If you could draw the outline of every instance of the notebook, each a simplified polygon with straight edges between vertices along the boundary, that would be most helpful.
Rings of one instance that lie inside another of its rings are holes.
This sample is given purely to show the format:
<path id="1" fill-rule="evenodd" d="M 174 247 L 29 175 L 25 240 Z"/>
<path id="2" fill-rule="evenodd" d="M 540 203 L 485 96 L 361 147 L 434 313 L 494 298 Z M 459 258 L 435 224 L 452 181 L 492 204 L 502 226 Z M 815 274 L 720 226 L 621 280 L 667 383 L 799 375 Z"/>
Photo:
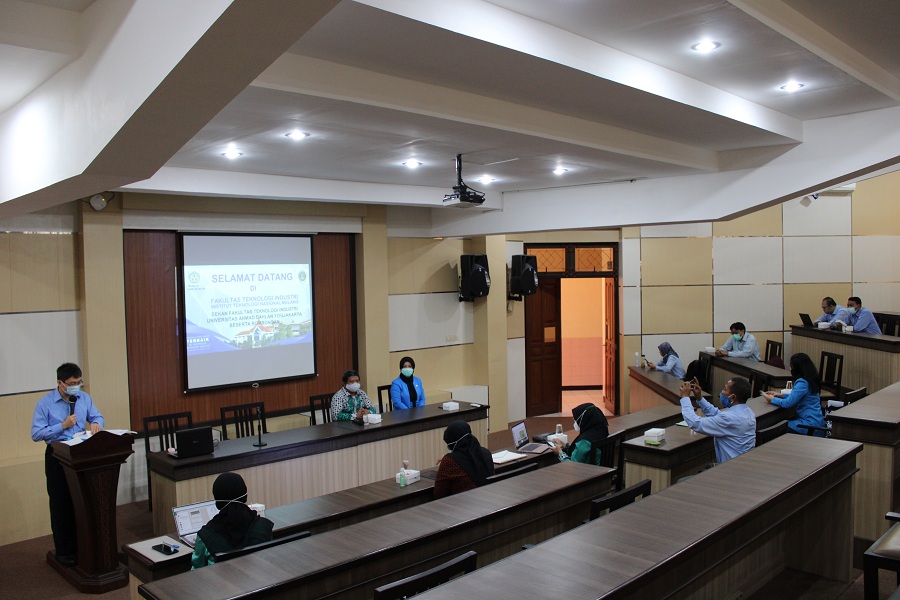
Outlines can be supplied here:
<path id="1" fill-rule="evenodd" d="M 175 458 L 189 458 L 213 453 L 214 446 L 213 443 L 212 428 L 208 426 L 180 430 L 175 433 L 176 451 Z"/>
<path id="2" fill-rule="evenodd" d="M 799 313 L 800 318 L 802 323 L 805 327 L 814 327 L 814 325 L 809 314 L 805 313 Z"/>
<path id="3" fill-rule="evenodd" d="M 529 439 L 524 421 L 512 427 L 512 433 L 517 452 L 533 453 L 538 454 L 545 451 L 550 447 L 545 443 L 529 442 Z"/>
<path id="4" fill-rule="evenodd" d="M 215 499 L 173 508 L 173 515 L 175 519 L 178 534 L 181 540 L 186 544 L 192 548 L 195 546 L 197 532 L 211 519 L 218 513 Z"/>

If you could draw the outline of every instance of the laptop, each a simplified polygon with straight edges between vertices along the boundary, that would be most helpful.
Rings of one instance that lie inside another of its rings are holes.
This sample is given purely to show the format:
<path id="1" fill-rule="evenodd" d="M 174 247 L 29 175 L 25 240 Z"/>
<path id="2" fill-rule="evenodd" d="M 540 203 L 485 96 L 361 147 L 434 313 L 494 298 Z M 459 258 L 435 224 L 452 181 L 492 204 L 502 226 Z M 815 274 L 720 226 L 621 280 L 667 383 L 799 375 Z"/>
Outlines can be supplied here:
<path id="1" fill-rule="evenodd" d="M 532 453 L 539 454 L 549 449 L 548 444 L 544 443 L 530 442 L 524 421 L 511 428 L 512 433 L 517 452 Z"/>
<path id="2" fill-rule="evenodd" d="M 175 433 L 176 450 L 175 457 L 180 459 L 201 456 L 213 453 L 214 448 L 212 430 L 211 426 L 204 426 L 195 428 L 180 430 Z"/>
<path id="3" fill-rule="evenodd" d="M 815 326 L 812 321 L 810 315 L 806 313 L 799 313 L 800 318 L 802 323 L 805 327 L 813 327 Z"/>
<path id="4" fill-rule="evenodd" d="M 215 499 L 173 508 L 173 512 L 179 537 L 184 543 L 193 548 L 196 542 L 196 535 L 203 526 L 219 512 L 217 508 Z"/>

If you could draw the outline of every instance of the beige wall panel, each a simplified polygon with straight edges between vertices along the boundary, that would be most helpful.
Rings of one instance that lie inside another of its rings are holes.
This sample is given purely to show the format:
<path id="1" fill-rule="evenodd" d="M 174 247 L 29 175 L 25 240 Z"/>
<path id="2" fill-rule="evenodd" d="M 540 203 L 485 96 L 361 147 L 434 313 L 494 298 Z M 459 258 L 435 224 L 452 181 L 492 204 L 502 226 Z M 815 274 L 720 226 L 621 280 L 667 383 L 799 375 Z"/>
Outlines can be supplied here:
<path id="1" fill-rule="evenodd" d="M 12 304 L 11 308 L 13 312 L 26 312 L 56 310 L 60 308 L 59 274 L 60 270 L 57 235 L 34 235 L 16 234 L 10 236 L 11 266 L 10 286 L 12 291 Z"/>
<path id="2" fill-rule="evenodd" d="M 713 235 L 717 237 L 740 237 L 751 236 L 758 237 L 782 235 L 782 205 L 777 205 L 728 221 L 713 222 Z"/>
<path id="3" fill-rule="evenodd" d="M 852 196 L 852 235 L 900 235 L 900 187 L 900 170 L 891 173 L 857 183 L 857 187 Z"/>
<path id="4" fill-rule="evenodd" d="M 367 215 L 369 207 L 363 204 L 355 203 L 290 202 L 259 199 L 189 196 L 162 194 L 124 193 L 122 199 L 123 207 L 130 210 L 155 210 L 167 212 L 209 212 L 239 214 L 251 212 L 255 214 L 330 216 L 350 216 L 363 217 Z"/>
<path id="5" fill-rule="evenodd" d="M 507 237 L 512 241 L 522 241 L 526 243 L 577 243 L 618 242 L 620 239 L 620 234 L 618 229 L 612 229 L 608 230 L 589 230 L 557 231 L 516 234 L 511 234 Z"/>
<path id="6" fill-rule="evenodd" d="M 34 410 L 38 400 L 47 393 L 43 391 L 33 393 L 12 396 L 0 397 L 0 414 L 12 416 L 14 420 L 14 429 L 6 435 L 0 436 L 0 463 L 10 460 L 43 460 L 43 455 L 45 451 L 45 442 L 34 442 L 31 438 L 31 426 Z M 48 380 L 55 379 L 55 373 L 49 373 Z M 48 385 L 53 385 L 54 381 L 48 381 Z M 43 467 L 39 473 L 43 475 Z"/>
<path id="7" fill-rule="evenodd" d="M 832 296 L 839 305 L 846 306 L 846 300 L 851 294 L 852 284 L 848 283 L 799 284 L 787 284 L 783 285 L 784 309 L 784 329 L 789 331 L 790 325 L 800 325 L 799 313 L 803 312 L 809 314 L 814 321 L 822 313 L 821 306 L 822 297 Z"/>
<path id="8" fill-rule="evenodd" d="M 507 339 L 524 338 L 525 334 L 525 322 L 524 313 L 525 315 L 524 301 L 519 302 L 512 301 L 507 305 L 512 307 L 511 311 L 507 310 L 507 316 L 506 320 L 507 328 Z"/>
<path id="9" fill-rule="evenodd" d="M 0 312 L 4 313 L 8 312 L 12 312 L 12 281 L 11 258 L 11 237 L 15 234 L 5 233 L 0 233 Z"/>
<path id="10" fill-rule="evenodd" d="M 364 382 L 373 381 L 372 390 L 380 383 L 389 381 L 394 369 L 389 363 L 389 318 L 388 289 L 389 267 L 386 231 L 386 212 L 383 206 L 377 210 L 373 209 L 362 223 L 362 233 L 356 239 L 357 323 L 359 369 Z"/>
<path id="11" fill-rule="evenodd" d="M 620 350 L 620 364 L 619 383 L 620 405 L 620 414 L 628 414 L 632 411 L 630 405 L 630 377 L 628 373 L 628 367 L 634 365 L 634 356 L 635 352 L 640 352 L 641 346 L 641 336 L 637 335 L 631 335 L 627 336 L 619 336 Z"/>
<path id="12" fill-rule="evenodd" d="M 712 283 L 712 238 L 644 238 L 641 242 L 641 286 L 680 285 L 703 285 Z"/>
<path id="13" fill-rule="evenodd" d="M 759 346 L 760 356 L 760 361 L 764 360 L 766 343 L 767 340 L 772 340 L 783 343 L 784 341 L 784 332 L 778 331 L 761 332 L 755 331 L 749 331 L 756 339 Z M 714 344 L 716 348 L 721 348 L 731 334 L 719 332 L 714 334 Z M 785 357 L 786 364 L 789 357 Z"/>
<path id="14" fill-rule="evenodd" d="M 409 356 L 413 358 L 416 364 L 415 374 L 422 379 L 426 394 L 426 403 L 435 404 L 438 390 L 467 385 L 485 384 L 477 380 L 474 374 L 475 354 L 474 343 L 456 346 L 442 347 L 391 353 L 390 357 L 391 375 L 385 382 L 366 382 L 367 390 L 374 389 L 379 385 L 386 385 L 399 375 L 399 362 L 402 357 Z"/>
<path id="15" fill-rule="evenodd" d="M 712 313 L 713 299 L 712 286 L 671 286 L 667 287 L 642 287 L 642 332 L 646 334 L 689 333 L 699 333 L 712 331 Z"/>
<path id="16" fill-rule="evenodd" d="M 640 238 L 640 227 L 637 226 L 633 227 L 625 227 L 621 229 L 621 236 L 623 239 L 636 238 Z"/>
<path id="17" fill-rule="evenodd" d="M 407 238 L 389 238 L 388 242 L 389 270 L 389 294 L 400 294 L 442 292 L 450 292 L 458 289 L 458 272 L 459 256 L 465 253 L 462 240 L 442 240 Z"/>
<path id="18" fill-rule="evenodd" d="M 59 262 L 58 263 L 59 297 L 59 309 L 64 310 L 70 309 L 76 311 L 79 307 L 79 290 L 78 285 L 80 268 L 80 259 L 78 255 L 78 238 L 74 235 L 56 235 L 57 241 Z"/>
<path id="19" fill-rule="evenodd" d="M 3 526 L 0 530 L 0 546 L 45 535 L 51 534 L 43 455 L 42 450 L 40 459 L 9 464 L 5 460 L 0 465 L 0 491 L 4 499 L 4 513 Z M 49 542 L 48 550 L 52 547 L 52 542 Z"/>

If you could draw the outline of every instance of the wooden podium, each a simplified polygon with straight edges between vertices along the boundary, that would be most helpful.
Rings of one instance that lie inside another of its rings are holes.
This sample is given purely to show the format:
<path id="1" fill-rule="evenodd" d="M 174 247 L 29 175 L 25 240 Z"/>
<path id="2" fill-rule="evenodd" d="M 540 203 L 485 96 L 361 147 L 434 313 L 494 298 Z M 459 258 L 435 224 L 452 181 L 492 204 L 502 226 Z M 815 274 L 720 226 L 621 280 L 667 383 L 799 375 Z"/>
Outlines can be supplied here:
<path id="1" fill-rule="evenodd" d="M 120 467 L 133 452 L 132 445 L 136 436 L 130 433 L 121 435 L 101 431 L 83 442 L 72 446 L 57 442 L 51 444 L 54 455 L 64 466 L 76 516 L 78 563 L 75 567 L 66 567 L 58 561 L 53 550 L 47 553 L 47 562 L 82 593 L 103 593 L 126 586 L 128 582 L 127 570 L 119 564 L 117 549 L 116 502 L 118 480 Z"/>

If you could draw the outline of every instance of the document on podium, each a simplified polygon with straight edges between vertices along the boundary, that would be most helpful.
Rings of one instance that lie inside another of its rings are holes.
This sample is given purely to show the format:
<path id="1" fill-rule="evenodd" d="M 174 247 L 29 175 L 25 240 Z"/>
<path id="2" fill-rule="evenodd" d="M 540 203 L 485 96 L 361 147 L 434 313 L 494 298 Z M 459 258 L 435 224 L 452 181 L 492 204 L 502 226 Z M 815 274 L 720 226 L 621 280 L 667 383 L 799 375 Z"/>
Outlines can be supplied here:
<path id="1" fill-rule="evenodd" d="M 503 464 L 515 460 L 526 457 L 527 455 L 508 451 L 505 450 L 492 454 L 493 464 Z"/>

